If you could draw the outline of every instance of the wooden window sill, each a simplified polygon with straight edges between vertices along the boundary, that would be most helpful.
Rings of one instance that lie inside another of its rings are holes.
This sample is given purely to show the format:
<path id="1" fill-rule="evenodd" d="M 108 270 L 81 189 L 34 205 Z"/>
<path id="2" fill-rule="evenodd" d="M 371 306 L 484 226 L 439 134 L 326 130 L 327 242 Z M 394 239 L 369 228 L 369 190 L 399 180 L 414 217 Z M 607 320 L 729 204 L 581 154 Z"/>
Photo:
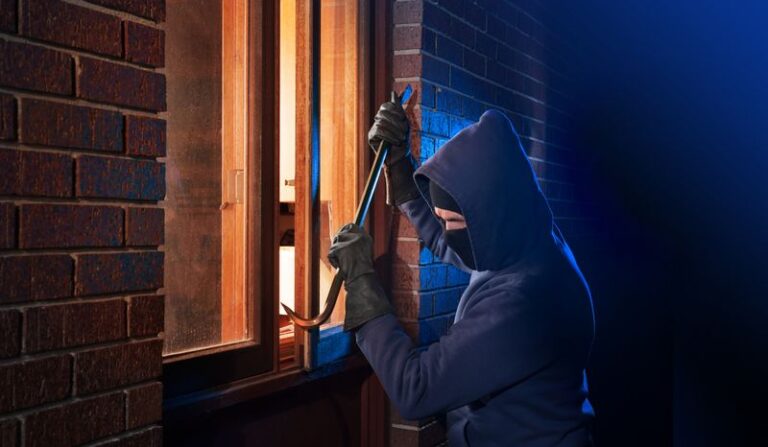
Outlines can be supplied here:
<path id="1" fill-rule="evenodd" d="M 276 373 L 267 373 L 233 382 L 222 386 L 198 392 L 167 399 L 163 402 L 163 419 L 165 423 L 176 423 L 224 409 L 234 405 L 272 394 L 315 381 L 336 374 L 370 367 L 368 363 L 361 353 L 357 352 L 353 354 L 308 372 L 304 371 L 298 367 Z"/>

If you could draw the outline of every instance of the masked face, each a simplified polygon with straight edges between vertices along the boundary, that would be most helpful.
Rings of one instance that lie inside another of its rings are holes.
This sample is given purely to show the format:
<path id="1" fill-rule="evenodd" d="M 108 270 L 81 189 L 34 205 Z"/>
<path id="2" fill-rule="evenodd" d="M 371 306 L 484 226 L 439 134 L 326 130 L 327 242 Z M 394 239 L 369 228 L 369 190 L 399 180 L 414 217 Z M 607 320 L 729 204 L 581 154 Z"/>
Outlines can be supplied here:
<path id="1" fill-rule="evenodd" d="M 466 228 L 459 230 L 445 230 L 445 238 L 447 245 L 457 253 L 467 267 L 473 270 L 475 270 L 474 259 L 469 238 L 469 234 Z"/>
<path id="2" fill-rule="evenodd" d="M 435 213 L 441 220 L 443 224 L 445 241 L 450 248 L 459 255 L 466 266 L 475 270 L 474 260 L 465 219 L 461 214 L 451 210 L 441 208 L 436 206 Z"/>

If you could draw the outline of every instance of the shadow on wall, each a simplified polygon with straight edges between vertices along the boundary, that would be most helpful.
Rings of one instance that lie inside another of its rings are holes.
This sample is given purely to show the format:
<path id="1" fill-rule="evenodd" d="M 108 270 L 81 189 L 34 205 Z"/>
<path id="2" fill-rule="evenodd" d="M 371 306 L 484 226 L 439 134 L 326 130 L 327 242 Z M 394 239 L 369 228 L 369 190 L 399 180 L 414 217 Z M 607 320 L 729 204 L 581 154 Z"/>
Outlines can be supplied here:
<path id="1" fill-rule="evenodd" d="M 593 0 L 558 7 L 556 20 L 572 37 L 560 51 L 567 51 L 577 79 L 573 86 L 575 103 L 579 104 L 576 140 L 593 163 L 589 179 L 602 206 L 604 251 L 587 259 L 577 251 L 594 292 L 599 327 L 591 372 L 593 395 L 598 416 L 596 435 L 599 445 L 670 445 L 683 446 L 764 445 L 768 370 L 768 286 L 762 260 L 768 246 L 768 189 L 766 185 L 768 134 L 764 131 L 768 113 L 768 53 L 765 48 L 768 5 L 752 2 L 727 5 L 713 1 L 639 2 L 632 4 Z M 637 235 L 632 244 L 616 236 L 625 233 Z"/>

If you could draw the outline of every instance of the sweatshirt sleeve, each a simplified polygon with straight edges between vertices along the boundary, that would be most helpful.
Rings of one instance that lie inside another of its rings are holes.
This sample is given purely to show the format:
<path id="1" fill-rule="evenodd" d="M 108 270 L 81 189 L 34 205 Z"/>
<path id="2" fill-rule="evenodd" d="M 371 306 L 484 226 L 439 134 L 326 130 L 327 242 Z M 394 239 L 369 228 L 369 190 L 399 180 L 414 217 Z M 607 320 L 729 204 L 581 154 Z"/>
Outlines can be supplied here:
<path id="1" fill-rule="evenodd" d="M 393 314 L 388 314 L 367 322 L 356 334 L 357 343 L 383 385 L 390 399 L 405 419 L 419 419 L 462 406 L 513 385 L 530 374 L 547 365 L 555 356 L 547 326 L 534 309 L 528 309 L 504 292 L 480 297 L 472 297 L 476 304 L 467 308 L 463 318 L 449 329 L 448 333 L 424 350 L 416 348 Z"/>
<path id="2" fill-rule="evenodd" d="M 462 261 L 460 257 L 444 242 L 442 226 L 432 212 L 427 203 L 422 197 L 405 202 L 398 207 L 415 228 L 419 236 L 425 243 L 435 256 L 444 262 L 449 263 L 467 272 L 471 271 Z"/>

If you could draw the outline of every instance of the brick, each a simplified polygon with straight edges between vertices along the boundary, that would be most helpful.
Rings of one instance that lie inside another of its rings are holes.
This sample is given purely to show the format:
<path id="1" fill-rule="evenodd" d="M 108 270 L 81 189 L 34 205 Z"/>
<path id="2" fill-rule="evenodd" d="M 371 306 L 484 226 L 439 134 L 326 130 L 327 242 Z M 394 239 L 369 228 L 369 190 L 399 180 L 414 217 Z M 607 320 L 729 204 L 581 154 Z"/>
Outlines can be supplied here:
<path id="1" fill-rule="evenodd" d="M 139 296 L 130 298 L 129 313 L 130 317 L 129 333 L 130 337 L 156 335 L 164 331 L 164 297 L 161 295 L 150 295 L 146 296 Z"/>
<path id="2" fill-rule="evenodd" d="M 165 21 L 165 0 L 85 0 L 91 3 L 126 12 L 158 22 Z"/>
<path id="3" fill-rule="evenodd" d="M 131 115 L 125 116 L 125 144 L 128 155 L 154 157 L 163 157 L 166 155 L 167 133 L 166 121 L 153 118 Z"/>
<path id="4" fill-rule="evenodd" d="M 159 381 L 143 386 L 126 390 L 127 424 L 127 429 L 133 429 L 148 425 L 155 423 L 159 423 L 162 417 L 162 385 Z"/>
<path id="5" fill-rule="evenodd" d="M 95 444 L 94 447 L 162 447 L 163 443 L 162 434 L 162 427 L 158 426 L 154 426 L 146 430 L 123 437 L 119 439 L 109 440 L 102 443 Z"/>
<path id="6" fill-rule="evenodd" d="M 437 5 L 427 2 L 422 2 L 423 4 L 422 18 L 421 22 L 425 26 L 433 30 L 444 33 L 450 28 L 451 24 L 450 15 Z"/>
<path id="7" fill-rule="evenodd" d="M 421 250 L 421 244 L 419 240 L 397 240 L 396 246 L 397 260 L 407 264 L 414 265 L 418 264 Z"/>
<path id="8" fill-rule="evenodd" d="M 402 292 L 394 292 L 391 299 L 393 307 L 398 318 L 404 321 L 413 321 L 430 316 L 434 313 L 432 295 L 428 294 L 422 294 L 415 291 L 404 291 Z"/>
<path id="9" fill-rule="evenodd" d="M 132 252 L 130 253 L 108 254 L 87 254 L 77 256 L 77 267 L 75 275 L 75 294 L 79 296 L 120 292 L 159 289 L 163 284 L 163 252 Z"/>
<path id="10" fill-rule="evenodd" d="M 20 423 L 18 419 L 7 419 L 3 420 L 0 420 L 0 446 L 6 447 L 16 447 L 20 445 L 19 432 L 20 434 Z"/>
<path id="11" fill-rule="evenodd" d="M 123 393 L 113 393 L 106 395 L 72 402 L 56 407 L 40 411 L 27 416 L 24 426 L 26 447 L 47 446 L 68 447 L 78 445 L 119 433 L 123 430 L 125 413 Z"/>
<path id="12" fill-rule="evenodd" d="M 396 212 L 394 219 L 393 225 L 393 229 L 398 238 L 417 238 L 418 234 L 413 226 L 405 216 L 398 212 Z"/>
<path id="13" fill-rule="evenodd" d="M 116 207 L 37 204 L 20 205 L 19 218 L 19 244 L 21 248 L 53 248 L 76 247 L 109 247 L 122 245 L 123 225 L 123 209 Z"/>
<path id="14" fill-rule="evenodd" d="M 419 290 L 419 269 L 415 267 L 410 267 L 406 265 L 398 264 L 392 265 L 392 289 L 395 290 L 406 291 Z"/>
<path id="15" fill-rule="evenodd" d="M 463 67 L 472 72 L 480 76 L 485 76 L 485 72 L 486 66 L 485 58 L 480 54 L 466 48 L 463 48 Z"/>
<path id="16" fill-rule="evenodd" d="M 75 106 L 30 99 L 23 99 L 21 103 L 21 142 L 38 145 L 112 152 L 123 152 L 123 122 L 121 113 L 88 107 Z"/>
<path id="17" fill-rule="evenodd" d="M 164 244 L 164 210 L 161 208 L 127 208 L 126 217 L 126 245 L 133 246 L 154 246 Z"/>
<path id="18" fill-rule="evenodd" d="M 484 33 L 477 33 L 476 36 L 474 48 L 477 52 L 485 56 L 490 59 L 494 59 L 496 56 L 497 46 L 497 42 L 492 37 L 492 35 Z"/>
<path id="19" fill-rule="evenodd" d="M 406 78 L 419 77 L 421 74 L 421 62 L 422 56 L 419 54 L 408 54 L 406 55 L 395 55 L 393 58 L 393 76 L 396 78 Z"/>
<path id="20" fill-rule="evenodd" d="M 5 420 L 0 420 L 0 445 L 6 447 L 16 447 L 20 445 L 19 432 L 20 432 L 19 428 L 20 424 L 19 420 L 15 419 L 9 419 Z"/>
<path id="21" fill-rule="evenodd" d="M 45 403 L 63 399 L 70 394 L 70 388 L 72 368 L 72 358 L 67 355 L 16 363 L 6 364 L 0 367 L 0 412 L 9 412 L 31 407 Z"/>
<path id="22" fill-rule="evenodd" d="M 72 281 L 74 266 L 72 258 L 67 255 L 52 255 L 48 256 L 12 256 L 0 258 L 0 304 L 8 303 L 62 298 L 71 296 L 73 287 Z"/>
<path id="23" fill-rule="evenodd" d="M 0 203 L 0 249 L 11 249 L 16 247 L 16 207 L 10 203 Z"/>
<path id="24" fill-rule="evenodd" d="M 164 67 L 164 56 L 165 36 L 163 31 L 158 29 L 132 22 L 126 21 L 124 24 L 124 35 L 125 55 L 126 61 L 153 67 Z"/>
<path id="25" fill-rule="evenodd" d="M 421 25 L 422 21 L 423 7 L 423 0 L 415 0 L 413 1 L 408 1 L 404 2 L 400 1 L 394 3 L 393 12 L 393 22 L 398 25 L 403 24 L 416 24 Z"/>
<path id="26" fill-rule="evenodd" d="M 439 112 L 444 112 L 456 115 L 461 115 L 462 111 L 462 96 L 454 92 L 446 90 L 442 90 L 437 93 L 436 107 Z"/>
<path id="27" fill-rule="evenodd" d="M 466 287 L 458 287 L 438 291 L 433 293 L 433 298 L 434 314 L 436 315 L 455 312 L 461 297 Z"/>
<path id="28" fill-rule="evenodd" d="M 421 115 L 422 131 L 436 135 L 446 137 L 450 137 L 450 120 L 448 114 L 441 112 L 434 112 L 427 110 L 422 110 Z"/>
<path id="29" fill-rule="evenodd" d="M 22 34 L 29 37 L 70 47 L 118 57 L 121 56 L 121 22 L 119 18 L 90 9 L 56 0 L 35 0 L 23 2 L 22 19 Z"/>
<path id="30" fill-rule="evenodd" d="M 449 85 L 449 65 L 439 60 L 428 55 L 423 55 L 422 60 L 422 67 L 421 76 L 424 79 L 443 85 Z"/>
<path id="31" fill-rule="evenodd" d="M 445 264 L 436 264 L 438 265 L 423 266 L 419 268 L 419 290 L 431 290 L 444 287 L 447 285 L 447 270 L 448 266 Z"/>
<path id="32" fill-rule="evenodd" d="M 448 37 L 442 36 L 437 36 L 436 43 L 436 55 L 441 58 L 445 59 L 453 64 L 461 66 L 462 64 L 462 47 L 460 44 Z"/>
<path id="33" fill-rule="evenodd" d="M 401 50 L 422 49 L 422 34 L 421 36 L 422 27 L 418 26 L 403 26 L 399 27 L 395 27 L 393 33 L 393 50 Z"/>
<path id="34" fill-rule="evenodd" d="M 4 150 L 0 149 L 0 194 L 6 195 L 27 196 L 72 197 L 73 185 L 73 159 L 68 155 L 30 151 Z"/>
<path id="35" fill-rule="evenodd" d="M 0 39 L 0 85 L 15 88 L 62 95 L 71 95 L 73 91 L 73 64 L 71 56 L 49 49 L 24 43 L 10 42 Z"/>
<path id="36" fill-rule="evenodd" d="M 0 31 L 5 31 L 11 33 L 15 33 L 17 29 L 17 10 L 18 12 L 17 0 L 0 0 Z M 1 443 L 0 443 L 0 445 L 6 445 Z"/>
<path id="37" fill-rule="evenodd" d="M 165 165 L 154 161 L 144 160 L 116 159 L 103 157 L 83 156 L 77 159 L 76 174 L 76 194 L 80 197 L 94 197 L 115 198 L 139 200 L 162 200 L 165 196 Z"/>
<path id="38" fill-rule="evenodd" d="M 126 307 L 124 301 L 120 300 L 80 303 L 39 307 L 27 309 L 24 322 L 25 330 L 25 351 L 30 353 L 109 341 L 125 338 L 126 334 Z"/>
<path id="39" fill-rule="evenodd" d="M 160 376 L 162 372 L 162 340 L 152 340 L 144 342 L 128 344 L 76 353 L 76 362 L 75 379 L 77 394 L 82 395 L 149 380 Z"/>
<path id="40" fill-rule="evenodd" d="M 166 111 L 166 84 L 165 75 L 135 68 L 83 57 L 79 60 L 78 89 L 77 96 L 83 99 L 153 111 Z"/>
<path id="41" fill-rule="evenodd" d="M 16 129 L 17 125 L 16 112 L 16 99 L 12 95 L 0 94 L 0 140 L 9 140 L 11 141 L 16 139 Z"/>
<path id="42" fill-rule="evenodd" d="M 0 358 L 16 357 L 20 352 L 21 348 L 21 313 L 15 310 L 0 311 L 0 334 L 2 334 L 2 338 L 0 338 Z"/>

